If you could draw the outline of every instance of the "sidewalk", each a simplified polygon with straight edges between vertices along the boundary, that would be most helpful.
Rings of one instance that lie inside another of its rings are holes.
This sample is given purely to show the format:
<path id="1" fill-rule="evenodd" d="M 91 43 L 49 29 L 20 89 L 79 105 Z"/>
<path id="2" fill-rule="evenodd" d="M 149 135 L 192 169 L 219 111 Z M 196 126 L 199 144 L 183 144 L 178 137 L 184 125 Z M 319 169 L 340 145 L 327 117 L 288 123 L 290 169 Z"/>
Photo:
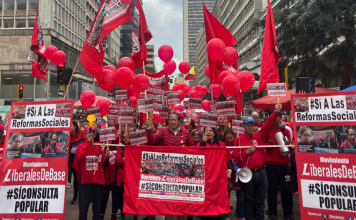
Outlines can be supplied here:
<path id="1" fill-rule="evenodd" d="M 71 201 L 73 198 L 73 188 L 67 190 L 66 205 L 66 210 L 65 219 L 68 220 L 78 220 L 79 218 L 79 205 L 78 203 L 73 205 L 71 205 Z M 294 205 L 293 211 L 295 219 L 300 219 L 299 202 L 299 196 L 297 195 L 293 195 Z M 232 193 L 231 196 L 230 202 L 233 206 L 233 210 L 231 211 L 230 216 L 231 220 L 238 220 L 240 219 L 235 217 L 236 203 L 236 197 L 234 193 Z M 105 216 L 104 220 L 111 220 L 111 194 L 108 202 Z M 283 220 L 283 212 L 282 205 L 280 201 L 280 197 L 278 195 L 278 214 L 279 220 Z M 90 204 L 88 216 L 88 220 L 92 220 L 92 211 L 91 206 Z M 126 215 L 126 219 L 124 220 L 132 220 L 132 215 Z M 141 219 L 145 216 L 138 216 L 138 220 L 143 220 Z M 200 220 L 199 218 L 195 217 L 194 216 L 194 220 Z M 269 216 L 266 216 L 266 220 L 267 218 Z M 119 220 L 118 217 L 117 220 Z"/>

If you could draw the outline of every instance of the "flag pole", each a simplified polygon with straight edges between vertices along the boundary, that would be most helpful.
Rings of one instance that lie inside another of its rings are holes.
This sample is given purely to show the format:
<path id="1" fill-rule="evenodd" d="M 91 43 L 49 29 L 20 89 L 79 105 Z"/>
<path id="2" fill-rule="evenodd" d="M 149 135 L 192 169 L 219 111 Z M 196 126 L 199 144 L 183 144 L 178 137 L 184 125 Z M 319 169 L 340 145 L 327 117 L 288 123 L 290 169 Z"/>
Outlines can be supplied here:
<path id="1" fill-rule="evenodd" d="M 64 96 L 64 100 L 66 100 L 66 96 L 69 89 L 70 85 L 72 81 L 72 79 L 74 75 L 74 73 L 76 69 L 79 62 L 79 55 L 75 66 L 72 73 L 70 80 L 68 85 Z"/>

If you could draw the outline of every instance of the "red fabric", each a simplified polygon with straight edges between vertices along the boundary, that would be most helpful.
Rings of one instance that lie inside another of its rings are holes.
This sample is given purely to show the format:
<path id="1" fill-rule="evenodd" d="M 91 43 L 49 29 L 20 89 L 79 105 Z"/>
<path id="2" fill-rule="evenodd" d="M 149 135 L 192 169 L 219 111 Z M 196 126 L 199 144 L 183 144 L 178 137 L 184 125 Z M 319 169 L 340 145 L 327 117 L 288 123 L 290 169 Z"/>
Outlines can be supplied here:
<path id="1" fill-rule="evenodd" d="M 206 43 L 208 43 L 211 39 L 216 38 L 222 39 L 221 40 L 225 42 L 226 47 L 234 47 L 234 44 L 238 43 L 234 36 L 230 33 L 230 31 L 223 26 L 208 10 L 203 1 L 204 17 L 206 36 Z M 227 70 L 226 69 L 223 64 L 222 59 L 215 61 L 211 60 L 208 56 L 210 75 L 210 83 L 213 84 L 218 84 L 218 78 L 221 72 L 225 70 Z"/>
<path id="2" fill-rule="evenodd" d="M 105 39 L 113 30 L 125 23 L 131 21 L 131 1 L 129 0 L 115 1 L 111 0 L 109 1 L 101 1 L 100 6 L 93 22 L 91 28 L 85 41 L 79 57 L 81 64 L 87 72 L 88 71 L 95 79 L 102 81 L 102 74 L 103 62 L 105 55 L 105 51 L 108 47 L 108 44 Z M 98 17 L 99 14 L 103 16 Z M 113 8 L 117 7 L 117 9 Z"/>
<path id="3" fill-rule="evenodd" d="M 263 44 L 262 54 L 261 67 L 260 82 L 259 80 L 258 94 L 267 88 L 267 83 L 279 83 L 280 79 L 279 78 L 279 73 L 277 65 L 278 62 L 281 57 L 278 52 L 276 47 L 277 43 L 277 39 L 276 35 L 275 26 L 272 9 L 270 1 L 268 0 L 267 14 L 266 17 L 264 37 Z"/>
<path id="4" fill-rule="evenodd" d="M 260 121 L 256 126 L 255 124 L 256 127 L 261 128 L 262 127 L 262 123 Z"/>
<path id="5" fill-rule="evenodd" d="M 187 75 L 185 78 L 186 82 L 188 80 L 195 80 L 195 75 Z"/>
<path id="6" fill-rule="evenodd" d="M 154 134 L 152 133 L 152 129 L 147 129 L 147 134 L 148 142 L 151 146 L 160 142 L 162 147 L 163 146 L 196 146 L 192 140 L 189 131 L 186 129 L 182 129 L 182 127 L 176 135 L 171 131 L 169 126 L 162 128 Z"/>
<path id="7" fill-rule="evenodd" d="M 78 183 L 80 178 L 81 178 L 81 184 L 91 183 L 95 183 L 103 185 L 105 185 L 105 181 L 103 169 L 102 164 L 105 162 L 106 158 L 106 153 L 107 152 L 103 151 L 101 161 L 98 161 L 98 165 L 94 176 L 94 170 L 86 170 L 86 156 L 95 156 L 99 157 L 101 150 L 101 146 L 99 145 L 95 145 L 91 148 L 91 142 L 86 141 L 85 143 L 79 145 L 77 148 L 74 166 L 75 166 L 78 172 Z"/>
<path id="8" fill-rule="evenodd" d="M 197 146 L 200 147 L 222 147 L 226 148 L 226 146 L 224 142 L 219 141 L 219 145 L 221 146 L 217 146 L 217 144 L 216 143 L 212 144 L 208 142 L 206 142 L 206 146 L 200 146 L 200 141 Z M 232 159 L 232 157 L 230 153 L 229 154 L 229 149 L 227 149 L 226 159 L 226 163 Z"/>
<path id="9" fill-rule="evenodd" d="M 206 148 L 198 147 L 173 147 L 161 146 L 157 147 L 147 146 L 125 146 L 125 160 L 130 161 L 130 163 L 125 163 L 125 178 L 124 201 L 123 213 L 127 213 L 139 215 L 187 215 L 208 216 L 219 215 L 227 213 L 230 211 L 228 194 L 226 173 L 227 167 L 225 159 L 226 155 L 226 149 L 221 147 L 210 147 Z M 150 152 L 156 152 L 170 154 L 178 154 L 201 155 L 205 155 L 205 202 L 197 202 L 146 198 L 138 198 L 139 184 L 141 177 L 141 160 L 143 151 Z"/>
<path id="10" fill-rule="evenodd" d="M 40 23 L 38 13 L 38 9 L 36 9 L 37 13 L 35 23 L 31 40 L 31 50 L 38 53 L 42 55 L 44 55 L 45 51 L 44 39 L 43 38 L 42 32 L 42 28 Z"/>
<path id="11" fill-rule="evenodd" d="M 33 56 L 37 56 L 37 58 L 34 63 L 33 61 L 32 64 L 32 76 L 35 77 L 43 79 L 47 81 L 48 83 L 48 79 L 46 77 L 47 72 L 49 68 L 48 62 L 46 58 L 38 53 L 34 52 L 32 52 L 33 54 Z"/>
<path id="12" fill-rule="evenodd" d="M 83 130 L 82 132 L 77 133 L 79 134 L 74 135 L 71 133 L 70 139 L 71 143 L 70 141 L 69 151 L 73 148 L 72 144 L 74 141 L 74 143 L 78 141 L 78 140 L 83 138 L 84 136 L 83 132 L 84 134 Z M 68 169 L 75 169 L 74 164 L 74 157 L 73 159 L 69 159 L 68 165 Z"/>
<path id="13" fill-rule="evenodd" d="M 116 163 L 115 161 L 112 165 L 109 160 L 108 163 L 108 164 L 105 168 L 105 173 L 104 171 L 105 179 L 105 183 L 107 186 L 114 182 L 116 178 L 115 177 L 116 167 Z M 119 148 L 116 150 L 117 149 L 113 150 L 115 149 L 110 149 L 110 151 L 117 151 L 117 153 L 120 153 L 121 148 Z M 116 156 L 115 157 L 116 159 Z"/>
<path id="14" fill-rule="evenodd" d="M 266 148 L 266 163 L 274 165 L 288 165 L 289 161 L 290 163 L 289 155 L 283 156 L 281 156 L 280 152 L 278 147 L 273 147 L 269 148 Z M 283 131 L 280 129 L 274 129 L 270 132 L 269 137 L 273 142 L 274 145 L 277 145 L 277 142 L 276 142 L 274 137 L 275 133 Z M 291 140 L 290 131 L 287 129 L 284 130 L 284 135 L 291 143 L 292 144 L 294 143 L 292 139 Z M 293 148 L 289 148 L 291 152 L 292 149 Z"/>
<path id="15" fill-rule="evenodd" d="M 124 163 L 121 152 L 118 151 L 115 157 L 115 161 L 117 165 L 116 164 L 117 168 L 117 186 L 120 186 L 123 181 L 124 183 L 125 175 L 125 167 L 120 165 L 123 165 Z M 126 147 L 129 145 L 124 146 Z"/>
<path id="16" fill-rule="evenodd" d="M 268 119 L 264 125 L 260 130 L 255 132 L 250 136 L 243 134 L 235 139 L 235 146 L 251 146 L 253 140 L 256 140 L 258 146 L 265 145 L 268 141 L 270 131 L 273 129 L 274 124 L 277 119 L 278 115 L 274 112 Z M 251 169 L 258 168 L 262 167 L 265 163 L 265 149 L 262 147 L 258 147 L 252 154 L 248 155 L 246 152 L 247 148 L 238 149 L 234 150 L 233 157 L 234 160 L 240 162 L 240 167 L 247 167 Z M 248 165 L 247 163 L 248 160 Z"/>
<path id="17" fill-rule="evenodd" d="M 2 155 L 3 153 L 4 143 L 3 143 L 1 144 L 0 145 L 0 168 L 1 166 Z"/>
<path id="18" fill-rule="evenodd" d="M 141 4 L 139 0 L 135 0 L 135 12 L 138 13 L 138 18 L 135 14 L 133 23 L 134 25 L 132 32 L 133 44 L 131 57 L 135 63 L 135 69 L 139 68 L 143 66 L 143 62 L 145 62 L 145 66 L 148 62 L 147 61 L 147 52 L 146 43 L 147 43 L 152 39 L 152 35 L 148 27 L 143 9 Z"/>
<path id="19" fill-rule="evenodd" d="M 252 106 L 257 109 L 274 109 L 275 107 L 275 97 L 269 96 L 265 96 L 255 100 L 252 102 Z M 296 89 L 291 89 L 293 90 L 288 90 L 286 96 L 280 96 L 279 100 L 282 105 L 282 108 L 285 110 L 291 110 L 291 98 L 292 94 L 296 94 Z M 338 91 L 334 89 L 322 88 L 316 87 L 315 89 L 315 93 L 321 93 L 338 92 Z"/>

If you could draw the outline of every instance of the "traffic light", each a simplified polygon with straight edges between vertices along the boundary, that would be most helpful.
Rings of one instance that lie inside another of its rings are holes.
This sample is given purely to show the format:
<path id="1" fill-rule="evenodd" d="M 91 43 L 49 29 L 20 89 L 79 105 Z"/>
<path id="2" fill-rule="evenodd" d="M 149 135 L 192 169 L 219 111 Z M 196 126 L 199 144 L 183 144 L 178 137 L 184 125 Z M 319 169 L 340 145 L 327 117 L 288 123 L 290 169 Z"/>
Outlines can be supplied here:
<path id="1" fill-rule="evenodd" d="M 65 78 L 65 69 L 66 69 L 64 65 L 58 65 L 57 68 L 57 84 L 62 85 L 64 84 Z"/>
<path id="2" fill-rule="evenodd" d="M 20 86 L 19 84 L 18 89 L 18 98 L 21 99 L 23 98 L 23 86 Z"/>

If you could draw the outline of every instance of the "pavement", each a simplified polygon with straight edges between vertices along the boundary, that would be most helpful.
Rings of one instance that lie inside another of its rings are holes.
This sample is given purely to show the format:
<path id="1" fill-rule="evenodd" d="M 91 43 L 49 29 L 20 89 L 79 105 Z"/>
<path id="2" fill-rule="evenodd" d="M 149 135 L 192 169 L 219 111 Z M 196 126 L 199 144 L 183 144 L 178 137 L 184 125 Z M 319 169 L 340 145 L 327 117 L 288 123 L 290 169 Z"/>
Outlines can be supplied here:
<path id="1" fill-rule="evenodd" d="M 78 220 L 79 218 L 79 204 L 77 203 L 73 205 L 71 205 L 71 201 L 73 198 L 73 188 L 71 188 L 67 190 L 66 202 L 65 213 L 65 219 L 68 220 Z M 300 220 L 299 197 L 299 195 L 293 195 L 294 206 L 293 209 L 293 215 L 295 219 Z M 236 205 L 236 198 L 235 193 L 232 193 L 231 196 L 230 200 L 230 204 L 233 205 L 233 209 L 230 213 L 230 219 L 233 220 L 239 220 L 240 218 L 235 217 Z M 106 211 L 104 220 L 111 220 L 111 206 L 112 204 L 111 195 L 110 195 Z M 277 206 L 278 218 L 279 220 L 283 220 L 283 210 L 282 205 L 279 194 L 278 196 L 278 202 Z M 92 220 L 92 209 L 90 204 L 88 216 L 88 220 Z M 132 215 L 126 215 L 125 220 L 131 220 L 133 219 Z M 198 217 L 194 216 L 193 220 L 200 220 Z M 143 216 L 138 216 L 138 220 L 142 220 Z M 265 218 L 266 220 L 268 216 L 266 214 Z M 123 219 L 116 218 L 118 219 L 116 220 L 123 220 Z M 266 206 L 267 208 L 267 203 Z"/>

